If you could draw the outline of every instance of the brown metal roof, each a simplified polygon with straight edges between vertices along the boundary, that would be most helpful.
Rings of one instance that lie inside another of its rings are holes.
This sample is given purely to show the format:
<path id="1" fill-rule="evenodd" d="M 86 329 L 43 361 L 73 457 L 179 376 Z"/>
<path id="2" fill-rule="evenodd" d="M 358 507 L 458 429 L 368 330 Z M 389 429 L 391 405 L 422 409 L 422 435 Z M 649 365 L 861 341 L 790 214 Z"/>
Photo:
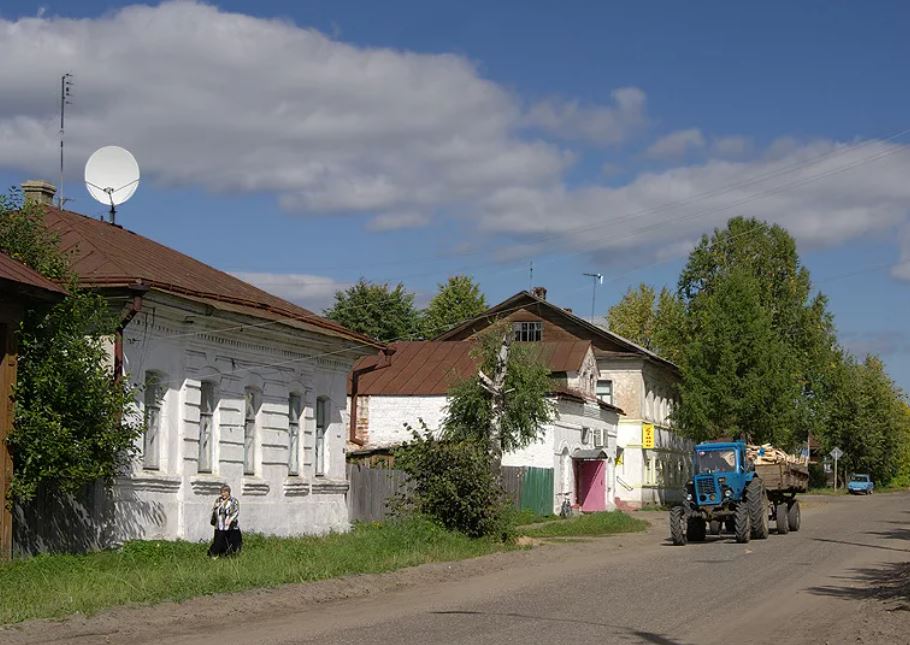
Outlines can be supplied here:
<path id="1" fill-rule="evenodd" d="M 0 280 L 19 286 L 25 286 L 27 290 L 43 292 L 47 295 L 55 294 L 61 296 L 65 294 L 64 290 L 55 283 L 51 281 L 29 267 L 1 252 L 0 253 Z"/>
<path id="2" fill-rule="evenodd" d="M 476 374 L 477 364 L 470 351 L 476 344 L 472 341 L 410 341 L 393 343 L 390 347 L 394 352 L 391 356 L 389 365 L 361 375 L 358 382 L 358 395 L 413 396 L 445 395 L 458 382 Z M 530 349 L 532 355 L 548 367 L 552 373 L 578 371 L 591 347 L 590 341 L 520 343 Z M 376 355 L 359 360 L 353 369 L 358 370 L 374 366 L 379 359 Z"/>
<path id="3" fill-rule="evenodd" d="M 140 285 L 212 304 L 216 308 L 287 323 L 294 328 L 304 326 L 319 332 L 356 341 L 379 349 L 381 343 L 289 302 L 179 252 L 119 226 L 53 207 L 46 207 L 46 224 L 59 236 L 61 249 L 70 255 L 73 268 L 77 273 L 83 286 L 98 288 L 120 288 Z"/>

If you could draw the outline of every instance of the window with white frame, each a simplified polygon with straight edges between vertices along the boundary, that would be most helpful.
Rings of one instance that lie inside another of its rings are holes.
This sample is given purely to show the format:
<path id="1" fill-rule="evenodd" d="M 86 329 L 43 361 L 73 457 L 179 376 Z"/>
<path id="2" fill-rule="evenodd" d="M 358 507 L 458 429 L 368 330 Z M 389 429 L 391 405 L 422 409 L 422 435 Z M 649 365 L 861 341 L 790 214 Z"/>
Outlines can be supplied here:
<path id="1" fill-rule="evenodd" d="M 316 401 L 316 420 L 314 461 L 315 459 L 315 475 L 322 476 L 326 474 L 326 461 L 325 438 L 328 429 L 329 411 L 329 400 L 325 397 L 319 397 Z"/>
<path id="2" fill-rule="evenodd" d="M 299 475 L 300 453 L 300 420 L 302 413 L 302 400 L 300 395 L 292 392 L 289 396 L 289 428 L 288 445 L 289 449 L 288 460 L 288 474 L 292 476 Z"/>
<path id="3" fill-rule="evenodd" d="M 596 389 L 596 396 L 601 401 L 613 405 L 613 384 L 612 380 L 605 379 L 597 380 Z"/>
<path id="4" fill-rule="evenodd" d="M 253 388 L 246 388 L 245 393 L 244 434 L 243 471 L 245 475 L 251 475 L 255 474 L 255 462 L 256 454 L 255 450 L 256 436 L 256 424 L 257 416 L 260 400 L 258 391 Z"/>
<path id="5" fill-rule="evenodd" d="M 145 469 L 155 470 L 159 468 L 160 444 L 162 406 L 166 390 L 163 384 L 161 374 L 154 372 L 146 372 L 144 388 L 144 424 L 142 462 Z"/>
<path id="6" fill-rule="evenodd" d="M 204 380 L 201 384 L 199 433 L 198 473 L 211 473 L 214 460 L 214 412 L 216 407 L 215 392 L 215 384 Z"/>
<path id="7" fill-rule="evenodd" d="M 591 429 L 588 427 L 581 427 L 581 445 L 588 445 L 591 440 Z"/>
<path id="8" fill-rule="evenodd" d="M 539 321 L 533 321 L 531 322 L 514 322 L 512 326 L 515 341 L 530 342 L 536 342 L 542 340 L 543 323 Z"/>

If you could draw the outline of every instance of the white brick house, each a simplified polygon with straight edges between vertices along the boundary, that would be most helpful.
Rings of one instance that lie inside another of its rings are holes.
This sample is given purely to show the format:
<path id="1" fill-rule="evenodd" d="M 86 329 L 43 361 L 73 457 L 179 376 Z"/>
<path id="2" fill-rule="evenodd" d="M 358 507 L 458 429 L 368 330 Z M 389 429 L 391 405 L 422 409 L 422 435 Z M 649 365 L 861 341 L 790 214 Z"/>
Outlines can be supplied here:
<path id="1" fill-rule="evenodd" d="M 680 376 L 677 366 L 656 354 L 602 327 L 595 325 L 548 301 L 545 289 L 536 288 L 533 293 L 523 291 L 492 307 L 482 314 L 437 337 L 436 341 L 458 341 L 472 338 L 495 321 L 502 320 L 512 324 L 516 334 L 536 342 L 584 340 L 592 344 L 597 367 L 596 390 L 598 399 L 614 404 L 623 410 L 618 425 L 615 501 L 619 506 L 637 508 L 648 504 L 673 502 L 682 498 L 684 485 L 690 474 L 692 443 L 673 432 L 671 416 L 676 400 L 676 389 Z M 654 427 L 654 446 L 643 446 L 644 429 Z"/>
<path id="2" fill-rule="evenodd" d="M 348 529 L 345 500 L 346 378 L 356 359 L 376 352 L 382 345 L 164 246 L 115 225 L 50 207 L 46 208 L 46 225 L 60 236 L 62 249 L 70 254 L 82 285 L 102 291 L 122 318 L 121 330 L 111 342 L 115 369 L 141 388 L 137 408 L 148 424 L 137 461 L 108 494 L 97 493 L 79 501 L 85 526 L 71 527 L 84 544 L 67 544 L 66 549 L 102 547 L 131 538 L 200 540 L 210 538 L 209 510 L 221 484 L 228 483 L 241 504 L 241 528 L 278 536 Z M 36 527 L 23 527 L 21 550 L 54 549 L 56 536 Z"/>
<path id="3" fill-rule="evenodd" d="M 594 397 L 597 366 L 591 344 L 586 341 L 527 344 L 550 370 L 553 387 L 550 398 L 557 416 L 540 429 L 539 439 L 526 447 L 503 454 L 503 466 L 529 467 L 553 470 L 552 512 L 558 511 L 564 497 L 586 510 L 604 510 L 614 508 L 614 466 L 620 409 Z M 392 343 L 390 356 L 361 359 L 355 367 L 350 388 L 352 435 L 358 450 L 369 451 L 397 446 L 411 438 L 404 424 L 417 428 L 421 419 L 431 430 L 438 430 L 444 417 L 450 388 L 460 380 L 476 375 L 476 364 L 470 356 L 473 341 L 451 342 L 420 341 Z"/>

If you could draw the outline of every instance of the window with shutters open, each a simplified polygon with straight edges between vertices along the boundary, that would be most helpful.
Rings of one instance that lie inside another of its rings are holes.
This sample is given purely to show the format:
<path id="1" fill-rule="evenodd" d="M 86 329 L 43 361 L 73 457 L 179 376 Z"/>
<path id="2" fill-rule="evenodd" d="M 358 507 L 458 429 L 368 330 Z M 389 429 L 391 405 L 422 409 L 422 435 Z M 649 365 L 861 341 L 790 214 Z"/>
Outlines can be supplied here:
<path id="1" fill-rule="evenodd" d="M 201 384 L 199 438 L 198 473 L 211 473 L 214 460 L 214 412 L 216 407 L 214 383 L 203 381 Z"/>
<path id="2" fill-rule="evenodd" d="M 322 476 L 326 474 L 326 461 L 325 438 L 328 426 L 329 400 L 324 397 L 318 397 L 316 403 L 316 420 L 314 461 L 315 463 L 315 475 Z"/>
<path id="3" fill-rule="evenodd" d="M 142 462 L 145 469 L 157 470 L 159 466 L 160 450 L 161 418 L 165 392 L 162 376 L 156 372 L 146 372 L 144 392 L 144 424 Z"/>
<path id="4" fill-rule="evenodd" d="M 244 466 L 244 475 L 251 475 L 255 474 L 256 445 L 256 423 L 259 404 L 259 393 L 253 388 L 246 388 L 245 393 L 244 436 L 243 467 Z"/>
<path id="5" fill-rule="evenodd" d="M 302 400 L 299 394 L 293 393 L 289 395 L 289 428 L 288 447 L 289 451 L 288 458 L 288 474 L 292 476 L 299 475 L 300 453 L 300 420 L 302 412 Z"/>

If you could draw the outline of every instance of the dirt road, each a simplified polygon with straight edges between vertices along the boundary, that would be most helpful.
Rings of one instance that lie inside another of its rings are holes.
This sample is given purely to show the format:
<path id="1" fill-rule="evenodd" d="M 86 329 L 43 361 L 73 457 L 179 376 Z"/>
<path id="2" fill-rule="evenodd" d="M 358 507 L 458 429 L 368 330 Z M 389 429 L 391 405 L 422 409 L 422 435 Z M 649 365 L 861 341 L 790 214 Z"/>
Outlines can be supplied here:
<path id="1" fill-rule="evenodd" d="M 32 623 L 0 632 L 0 642 L 13 644 L 57 642 L 197 645 L 318 643 L 325 645 L 367 643 L 496 643 L 679 643 L 910 643 L 910 493 L 857 498 L 807 498 L 801 532 L 740 545 L 725 537 L 683 547 L 668 546 L 665 514 L 640 514 L 655 523 L 648 533 L 547 546 L 447 565 L 432 565 L 380 576 L 369 576 L 143 608 L 124 608 L 89 619 Z"/>

